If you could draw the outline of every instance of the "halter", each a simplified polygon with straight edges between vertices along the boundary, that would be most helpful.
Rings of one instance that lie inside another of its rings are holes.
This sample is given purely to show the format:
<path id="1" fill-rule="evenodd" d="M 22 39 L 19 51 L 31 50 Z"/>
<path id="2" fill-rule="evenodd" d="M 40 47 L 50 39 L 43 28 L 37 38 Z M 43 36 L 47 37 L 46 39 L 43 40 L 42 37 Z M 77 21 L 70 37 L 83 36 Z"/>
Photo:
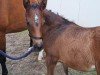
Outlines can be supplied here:
<path id="1" fill-rule="evenodd" d="M 41 37 L 37 37 L 30 34 L 28 35 L 33 39 L 37 40 L 41 40 L 43 38 Z"/>

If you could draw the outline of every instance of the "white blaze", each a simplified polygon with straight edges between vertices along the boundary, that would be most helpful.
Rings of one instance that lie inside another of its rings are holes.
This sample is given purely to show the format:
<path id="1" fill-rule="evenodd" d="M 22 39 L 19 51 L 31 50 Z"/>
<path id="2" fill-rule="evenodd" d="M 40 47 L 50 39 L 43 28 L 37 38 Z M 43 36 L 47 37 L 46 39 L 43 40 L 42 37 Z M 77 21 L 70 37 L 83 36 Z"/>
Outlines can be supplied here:
<path id="1" fill-rule="evenodd" d="M 38 23 L 39 22 L 39 18 L 37 14 L 35 14 L 35 23 Z"/>

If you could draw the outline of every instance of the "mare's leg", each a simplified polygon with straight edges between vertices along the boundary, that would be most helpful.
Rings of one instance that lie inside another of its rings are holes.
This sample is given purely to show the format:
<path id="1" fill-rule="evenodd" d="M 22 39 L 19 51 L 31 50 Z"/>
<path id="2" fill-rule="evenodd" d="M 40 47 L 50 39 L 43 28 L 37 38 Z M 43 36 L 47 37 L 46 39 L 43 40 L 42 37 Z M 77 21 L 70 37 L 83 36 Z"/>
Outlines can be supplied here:
<path id="1" fill-rule="evenodd" d="M 57 61 L 58 59 L 52 56 L 48 55 L 46 57 L 46 61 L 47 71 L 47 75 L 54 75 L 54 70 L 57 63 Z"/>
<path id="2" fill-rule="evenodd" d="M 8 75 L 8 71 L 6 65 L 6 58 L 4 56 L 0 55 L 0 62 L 2 70 L 2 75 Z M 5 51 L 6 49 L 6 40 L 5 33 L 0 32 L 0 50 L 4 50 L 2 51 L 7 52 Z"/>
<path id="3" fill-rule="evenodd" d="M 64 63 L 63 65 L 64 71 L 66 75 L 68 75 L 68 68 Z"/>
<path id="4" fill-rule="evenodd" d="M 6 62 L 2 61 L 4 62 L 1 62 L 2 71 L 2 75 L 8 75 L 8 71 L 6 66 Z M 5 59 L 6 59 L 6 58 L 5 57 Z"/>
<path id="5" fill-rule="evenodd" d="M 34 46 L 33 45 L 33 42 L 31 38 L 30 39 L 30 47 Z"/>

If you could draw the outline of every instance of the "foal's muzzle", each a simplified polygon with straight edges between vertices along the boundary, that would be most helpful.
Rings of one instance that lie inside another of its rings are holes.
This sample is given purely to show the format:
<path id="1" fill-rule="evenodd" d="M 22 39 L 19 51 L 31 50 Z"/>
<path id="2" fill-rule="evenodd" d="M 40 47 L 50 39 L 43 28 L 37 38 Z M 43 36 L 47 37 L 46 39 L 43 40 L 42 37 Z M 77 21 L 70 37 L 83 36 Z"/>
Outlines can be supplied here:
<path id="1" fill-rule="evenodd" d="M 39 45 L 34 45 L 36 51 L 39 52 L 42 50 L 43 50 L 43 44 Z"/>
<path id="2" fill-rule="evenodd" d="M 31 38 L 33 42 L 33 46 L 35 47 L 35 51 L 38 52 L 42 50 L 43 48 L 43 44 L 42 37 L 37 37 L 30 35 L 29 35 Z"/>
<path id="3" fill-rule="evenodd" d="M 34 46 L 36 52 L 41 52 L 39 51 L 43 50 L 43 42 L 39 43 L 40 44 L 36 43 L 32 45 Z"/>

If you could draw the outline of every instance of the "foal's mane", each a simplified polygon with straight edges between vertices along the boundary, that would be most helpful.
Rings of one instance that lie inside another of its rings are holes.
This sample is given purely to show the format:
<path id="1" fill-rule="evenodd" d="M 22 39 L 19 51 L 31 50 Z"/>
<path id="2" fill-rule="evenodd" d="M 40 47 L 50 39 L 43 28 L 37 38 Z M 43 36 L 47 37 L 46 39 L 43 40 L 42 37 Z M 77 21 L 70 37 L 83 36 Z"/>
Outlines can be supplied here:
<path id="1" fill-rule="evenodd" d="M 65 25 L 76 24 L 74 22 L 70 21 L 69 20 L 64 18 L 65 17 L 58 15 L 60 14 L 56 14 L 50 10 L 44 10 L 45 18 L 45 22 L 46 20 L 47 25 L 49 25 L 53 23 L 55 23 L 52 25 Z"/>

